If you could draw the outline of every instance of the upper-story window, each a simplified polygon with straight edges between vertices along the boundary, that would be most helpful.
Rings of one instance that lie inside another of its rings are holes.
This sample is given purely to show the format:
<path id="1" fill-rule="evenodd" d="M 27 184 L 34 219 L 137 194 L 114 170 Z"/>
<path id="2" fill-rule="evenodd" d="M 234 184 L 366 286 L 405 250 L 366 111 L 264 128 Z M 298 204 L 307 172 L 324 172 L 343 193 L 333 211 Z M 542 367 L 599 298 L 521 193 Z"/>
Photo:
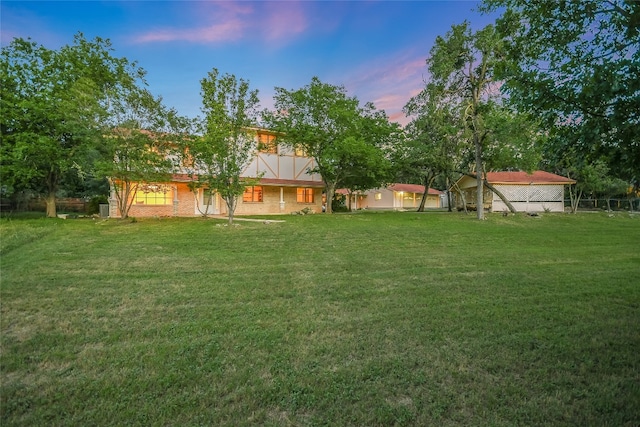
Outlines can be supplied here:
<path id="1" fill-rule="evenodd" d="M 308 157 L 308 154 L 306 150 L 302 146 L 298 145 L 296 145 L 295 150 L 295 156 L 300 157 Z"/>
<path id="2" fill-rule="evenodd" d="M 262 133 L 258 133 L 258 150 L 263 153 L 276 154 L 278 153 L 278 149 L 275 135 L 268 134 Z"/>

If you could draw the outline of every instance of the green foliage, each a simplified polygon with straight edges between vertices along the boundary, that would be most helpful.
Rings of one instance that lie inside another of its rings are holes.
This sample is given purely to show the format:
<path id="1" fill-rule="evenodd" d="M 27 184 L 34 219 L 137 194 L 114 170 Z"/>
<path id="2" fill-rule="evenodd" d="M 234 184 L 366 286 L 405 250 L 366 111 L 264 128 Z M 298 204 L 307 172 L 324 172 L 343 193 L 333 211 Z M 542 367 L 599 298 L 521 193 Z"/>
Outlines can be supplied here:
<path id="1" fill-rule="evenodd" d="M 499 157 L 504 155 L 507 146 L 522 148 L 521 144 L 517 144 L 512 135 L 500 135 L 511 119 L 496 101 L 499 96 L 494 75 L 502 50 L 502 41 L 492 24 L 476 32 L 471 31 L 468 21 L 454 26 L 444 37 L 438 35 L 427 60 L 431 81 L 420 95 L 409 102 L 405 108 L 409 112 L 418 115 L 412 128 L 418 132 L 418 139 L 427 139 L 427 151 L 432 160 L 426 168 L 427 186 L 440 173 L 447 173 L 457 166 L 462 173 L 473 174 L 477 177 L 477 203 L 481 206 L 484 195 L 483 186 L 483 175 L 489 166 L 488 159 L 493 154 L 495 163 L 500 164 Z M 459 125 L 457 131 L 448 127 L 441 119 L 457 115 L 462 118 L 452 122 Z M 478 220 L 484 217 L 484 209 L 477 209 Z M 459 148 L 460 141 L 466 141 L 469 147 Z M 453 157 L 453 153 L 462 154 L 460 158 Z M 463 163 L 472 159 L 468 165 Z"/>
<path id="2" fill-rule="evenodd" d="M 410 100 L 405 107 L 405 112 L 414 117 L 408 128 L 409 134 L 408 143 L 401 147 L 397 154 L 405 174 L 409 176 L 419 176 L 428 187 L 438 177 L 450 182 L 458 172 L 477 177 L 477 199 L 480 204 L 484 196 L 482 179 L 484 171 L 511 169 L 531 170 L 536 168 L 540 160 L 540 141 L 544 139 L 538 122 L 528 115 L 517 112 L 503 104 L 495 72 L 500 66 L 503 53 L 503 43 L 494 26 L 490 25 L 476 32 L 471 31 L 469 24 L 465 22 L 452 28 L 444 37 L 439 36 L 431 50 L 427 63 L 431 79 L 422 92 Z M 477 218 L 482 218 L 484 214 L 480 208 Z"/>
<path id="3" fill-rule="evenodd" d="M 127 218 L 131 206 L 139 189 L 147 183 L 165 182 L 169 179 L 172 168 L 172 161 L 166 156 L 170 148 L 162 141 L 163 137 L 140 128 L 119 127 L 110 132 L 106 138 L 104 148 L 111 156 L 97 163 L 97 170 L 110 178 L 111 186 L 114 191 L 119 213 L 121 218 Z"/>
<path id="4" fill-rule="evenodd" d="M 600 159 L 606 162 L 615 176 L 637 185 L 640 180 L 640 5 L 637 1 L 619 0 L 604 1 L 596 0 L 550 0 L 533 2 L 525 0 L 485 0 L 485 10 L 505 9 L 496 25 L 505 41 L 505 59 L 498 71 L 498 76 L 506 82 L 502 88 L 520 111 L 530 112 L 540 118 L 550 133 L 553 144 L 546 156 L 557 164 L 564 160 L 558 155 L 571 150 L 589 164 Z"/>
<path id="5" fill-rule="evenodd" d="M 87 205 L 86 209 L 86 213 L 91 215 L 92 214 L 96 214 L 100 212 L 100 204 L 108 204 L 108 197 L 103 195 L 101 196 L 95 196 L 90 199 Z"/>
<path id="6" fill-rule="evenodd" d="M 317 163 L 314 171 L 320 174 L 326 186 L 328 200 L 332 200 L 336 187 L 345 186 L 354 189 L 364 189 L 379 186 L 388 180 L 390 165 L 384 156 L 383 149 L 387 147 L 398 137 L 399 127 L 395 124 L 391 124 L 383 111 L 377 111 L 371 102 L 360 108 L 357 98 L 347 96 L 345 87 L 323 83 L 315 76 L 309 84 L 299 90 L 287 90 L 283 88 L 276 88 L 274 99 L 274 112 L 264 112 L 263 118 L 272 130 L 279 132 L 281 141 L 293 147 L 301 147 Z M 331 213 L 331 203 L 327 207 L 327 212 Z"/>
<path id="7" fill-rule="evenodd" d="M 334 212 L 349 212 L 350 208 L 346 203 L 346 197 L 345 195 L 336 193 L 333 198 L 331 202 L 331 211 Z"/>
<path id="8" fill-rule="evenodd" d="M 63 176 L 74 168 L 90 148 L 98 145 L 111 104 L 122 92 L 143 82 L 144 71 L 124 58 L 113 58 L 110 41 L 99 38 L 89 42 L 79 33 L 71 45 L 64 46 L 57 51 L 48 49 L 29 40 L 15 39 L 7 46 L 2 48 L 0 59 L 0 93 L 2 148 L 2 178 L 8 192 L 32 190 L 47 196 L 47 216 L 55 216 L 55 196 Z"/>
<path id="9" fill-rule="evenodd" d="M 485 143 L 484 152 L 485 167 L 487 171 L 514 170 L 520 170 L 531 171 L 538 168 L 542 158 L 542 151 L 546 138 L 541 129 L 540 123 L 534 118 L 527 114 L 520 113 L 505 105 L 493 103 L 489 105 L 484 116 L 485 127 L 489 129 Z"/>
<path id="10" fill-rule="evenodd" d="M 201 125 L 203 135 L 188 140 L 186 144 L 186 156 L 193 161 L 191 173 L 197 180 L 192 184 L 192 189 L 203 188 L 217 192 L 227 203 L 229 223 L 232 223 L 238 199 L 243 193 L 246 186 L 251 184 L 259 175 L 250 179 L 241 176 L 256 153 L 255 129 L 258 119 L 258 90 L 250 90 L 249 82 L 229 74 L 221 75 L 215 67 L 201 82 L 203 102 L 204 121 Z"/>
<path id="11" fill-rule="evenodd" d="M 482 176 L 484 169 L 486 139 L 490 131 L 485 122 L 485 114 L 491 108 L 492 100 L 497 94 L 491 92 L 493 81 L 493 72 L 499 53 L 500 43 L 493 26 L 488 26 L 476 32 L 472 32 L 468 22 L 453 26 L 444 38 L 438 35 L 427 62 L 433 85 L 430 92 L 439 97 L 435 102 L 452 103 L 461 115 L 464 126 L 461 130 L 473 148 L 473 164 L 472 168 L 478 177 L 478 187 L 477 196 L 478 204 L 482 204 L 483 195 L 482 184 Z M 478 218 L 482 219 L 484 215 L 483 209 L 478 209 Z"/>
<path id="12" fill-rule="evenodd" d="M 465 126 L 462 120 L 458 105 L 449 101 L 453 99 L 445 99 L 441 92 L 442 88 L 431 83 L 426 85 L 425 89 L 406 104 L 404 111 L 413 118 L 406 128 L 407 138 L 401 143 L 395 146 L 393 152 L 393 161 L 397 167 L 398 177 L 401 182 L 423 182 L 427 188 L 439 177 L 452 180 L 457 171 L 467 169 L 468 158 L 472 158 L 472 154 L 469 150 L 469 145 L 465 139 Z"/>

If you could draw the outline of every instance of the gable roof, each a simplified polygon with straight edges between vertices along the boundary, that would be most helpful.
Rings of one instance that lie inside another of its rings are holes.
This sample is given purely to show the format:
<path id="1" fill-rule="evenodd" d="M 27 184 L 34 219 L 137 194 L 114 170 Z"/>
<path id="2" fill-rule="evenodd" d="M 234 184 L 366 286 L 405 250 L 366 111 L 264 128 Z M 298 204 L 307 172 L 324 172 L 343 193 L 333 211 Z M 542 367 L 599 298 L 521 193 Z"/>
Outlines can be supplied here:
<path id="1" fill-rule="evenodd" d="M 492 184 L 512 184 L 516 183 L 523 184 L 572 184 L 577 181 L 558 175 L 543 171 L 538 170 L 531 173 L 520 171 L 494 172 L 487 172 L 487 181 Z"/>

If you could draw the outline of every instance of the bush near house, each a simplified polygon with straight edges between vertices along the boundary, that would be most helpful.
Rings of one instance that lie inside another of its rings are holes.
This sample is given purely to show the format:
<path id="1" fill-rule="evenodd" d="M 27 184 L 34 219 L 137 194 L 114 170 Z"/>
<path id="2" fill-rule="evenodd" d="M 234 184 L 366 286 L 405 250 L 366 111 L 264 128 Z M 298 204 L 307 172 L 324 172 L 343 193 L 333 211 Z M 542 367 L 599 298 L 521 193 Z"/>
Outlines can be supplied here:
<path id="1" fill-rule="evenodd" d="M 217 227 L 222 221 L 209 219 L 72 220 L 0 219 L 2 364 L 0 370 L 0 425 L 366 425 L 370 426 L 477 425 L 636 425 L 640 419 L 640 350 L 639 215 L 595 213 L 489 216 L 479 223 L 472 214 L 363 212 L 355 214 L 268 217 L 285 221 L 237 221 L 236 227 Z"/>

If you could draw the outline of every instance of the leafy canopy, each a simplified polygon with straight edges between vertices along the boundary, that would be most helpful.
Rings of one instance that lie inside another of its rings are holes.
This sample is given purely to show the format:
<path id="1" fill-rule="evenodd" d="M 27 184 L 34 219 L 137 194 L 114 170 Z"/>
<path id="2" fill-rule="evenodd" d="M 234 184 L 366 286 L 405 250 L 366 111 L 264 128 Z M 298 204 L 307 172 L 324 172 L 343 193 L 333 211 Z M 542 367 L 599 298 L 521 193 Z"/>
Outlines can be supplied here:
<path id="1" fill-rule="evenodd" d="M 144 71 L 125 58 L 113 57 L 110 41 L 99 38 L 89 41 L 81 34 L 77 34 L 72 45 L 64 46 L 58 50 L 51 50 L 30 40 L 15 39 L 7 46 L 2 48 L 0 56 L 0 130 L 2 138 L 2 177 L 4 190 L 10 194 L 24 190 L 31 190 L 47 196 L 47 216 L 55 216 L 55 196 L 62 177 L 76 166 L 87 153 L 99 144 L 114 102 L 125 94 L 144 84 Z"/>
<path id="2" fill-rule="evenodd" d="M 249 81 L 238 79 L 232 74 L 221 75 L 215 67 L 201 82 L 201 92 L 205 117 L 204 121 L 200 123 L 202 135 L 187 142 L 187 156 L 192 159 L 193 167 L 191 173 L 197 178 L 193 185 L 193 189 L 204 188 L 208 191 L 215 191 L 224 199 L 228 209 L 229 223 L 232 223 L 238 199 L 243 193 L 246 186 L 251 185 L 254 180 L 241 176 L 255 154 L 255 128 L 258 122 L 258 91 L 250 89 Z"/>
<path id="3" fill-rule="evenodd" d="M 599 159 L 607 163 L 615 175 L 637 185 L 640 180 L 640 2 L 629 0 L 546 0 L 533 2 L 525 0 L 485 0 L 484 10 L 506 9 L 497 23 L 497 27 L 505 42 L 505 60 L 497 75 L 504 80 L 503 90 L 520 111 L 531 112 L 540 118 L 550 133 L 550 143 L 546 156 L 556 163 L 567 162 L 564 153 L 570 152 L 590 164 Z"/>
<path id="4" fill-rule="evenodd" d="M 385 112 L 376 110 L 373 104 L 368 103 L 361 107 L 357 98 L 348 96 L 344 87 L 321 82 L 317 77 L 313 77 L 310 83 L 302 88 L 295 90 L 276 88 L 274 99 L 275 112 L 264 112 L 263 118 L 271 129 L 281 134 L 280 141 L 291 146 L 303 149 L 306 154 L 315 160 L 315 167 L 313 171 L 319 173 L 325 183 L 327 196 L 327 212 L 331 213 L 331 202 L 337 186 L 348 186 L 352 189 L 370 188 L 381 185 L 388 179 L 388 163 L 385 159 L 383 149 L 391 144 L 399 131 L 398 126 L 389 122 Z"/>

